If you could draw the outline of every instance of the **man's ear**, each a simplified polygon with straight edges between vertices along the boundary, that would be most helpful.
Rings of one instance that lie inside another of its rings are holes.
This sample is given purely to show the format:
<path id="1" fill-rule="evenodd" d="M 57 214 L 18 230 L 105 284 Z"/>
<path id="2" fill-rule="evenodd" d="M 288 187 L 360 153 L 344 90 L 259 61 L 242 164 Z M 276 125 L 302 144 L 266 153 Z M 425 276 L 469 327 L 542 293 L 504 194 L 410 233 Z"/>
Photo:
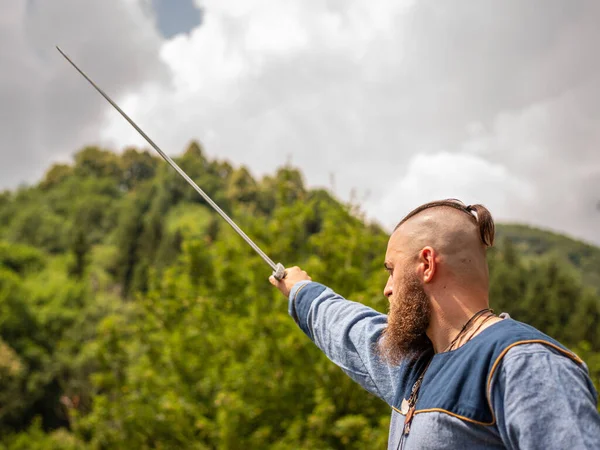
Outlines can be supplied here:
<path id="1" fill-rule="evenodd" d="M 426 246 L 420 251 L 419 256 L 419 268 L 421 273 L 422 279 L 424 283 L 428 283 L 432 281 L 436 273 L 437 266 L 436 265 L 436 254 L 434 249 L 430 246 Z"/>

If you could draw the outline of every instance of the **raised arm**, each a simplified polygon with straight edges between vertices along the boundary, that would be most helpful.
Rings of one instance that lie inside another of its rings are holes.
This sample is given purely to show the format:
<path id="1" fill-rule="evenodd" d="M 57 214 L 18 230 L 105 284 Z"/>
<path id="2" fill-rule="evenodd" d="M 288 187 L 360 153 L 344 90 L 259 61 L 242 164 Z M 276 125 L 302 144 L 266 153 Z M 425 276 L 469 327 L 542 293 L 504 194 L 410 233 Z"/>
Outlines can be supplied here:
<path id="1" fill-rule="evenodd" d="M 396 399 L 403 380 L 403 367 L 391 367 L 381 360 L 377 352 L 377 342 L 387 323 L 387 316 L 361 304 L 344 299 L 326 286 L 310 281 L 310 277 L 297 268 L 288 269 L 288 275 L 284 281 L 279 283 L 270 280 L 288 297 L 290 314 L 302 330 L 325 354 L 332 361 L 354 380 L 367 390 L 392 405 Z"/>

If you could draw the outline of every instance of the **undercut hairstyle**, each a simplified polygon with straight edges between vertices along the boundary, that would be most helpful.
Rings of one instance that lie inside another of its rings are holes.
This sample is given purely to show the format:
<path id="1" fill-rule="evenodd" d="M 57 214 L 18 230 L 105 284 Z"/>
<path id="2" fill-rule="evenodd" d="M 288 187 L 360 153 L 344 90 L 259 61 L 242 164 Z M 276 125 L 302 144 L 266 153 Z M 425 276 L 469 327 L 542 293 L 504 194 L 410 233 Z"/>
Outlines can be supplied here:
<path id="1" fill-rule="evenodd" d="M 487 247 L 492 247 L 494 243 L 495 233 L 495 228 L 494 221 L 490 212 L 487 208 L 480 204 L 470 205 L 466 205 L 461 201 L 457 199 L 446 199 L 429 202 L 416 208 L 404 217 L 395 228 L 394 231 L 405 222 L 416 215 L 427 209 L 435 207 L 450 207 L 463 212 L 469 216 L 478 226 L 482 243 Z"/>

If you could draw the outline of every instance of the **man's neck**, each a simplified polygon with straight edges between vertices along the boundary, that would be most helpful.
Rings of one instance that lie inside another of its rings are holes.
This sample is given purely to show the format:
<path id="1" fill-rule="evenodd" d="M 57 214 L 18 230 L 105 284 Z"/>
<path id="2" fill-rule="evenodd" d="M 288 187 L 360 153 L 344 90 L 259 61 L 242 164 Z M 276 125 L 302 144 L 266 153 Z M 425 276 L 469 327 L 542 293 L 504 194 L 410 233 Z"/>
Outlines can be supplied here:
<path id="1" fill-rule="evenodd" d="M 433 311 L 430 325 L 427 331 L 427 334 L 433 345 L 435 353 L 440 353 L 446 351 L 452 343 L 462 331 L 464 326 L 479 312 L 488 308 L 487 303 L 479 303 L 468 307 L 463 304 L 454 306 L 451 313 L 441 310 Z M 484 314 L 474 318 L 457 342 L 453 349 L 457 348 L 488 327 L 503 319 L 496 317 L 490 318 L 488 315 Z"/>

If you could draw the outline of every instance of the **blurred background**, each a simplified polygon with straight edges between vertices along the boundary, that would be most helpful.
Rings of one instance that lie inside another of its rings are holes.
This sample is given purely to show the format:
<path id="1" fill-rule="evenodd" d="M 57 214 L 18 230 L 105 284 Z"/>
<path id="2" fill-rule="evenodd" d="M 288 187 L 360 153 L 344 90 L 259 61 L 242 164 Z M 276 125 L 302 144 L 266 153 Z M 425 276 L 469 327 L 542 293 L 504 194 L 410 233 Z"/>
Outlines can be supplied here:
<path id="1" fill-rule="evenodd" d="M 314 279 L 385 312 L 383 257 L 389 231 L 409 210 L 429 200 L 452 197 L 488 206 L 498 223 L 497 247 L 491 251 L 492 306 L 561 340 L 587 361 L 596 386 L 600 386 L 600 61 L 598 55 L 600 4 L 593 1 L 420 1 L 106 0 L 0 1 L 0 449 L 164 448 L 385 448 L 389 407 L 366 394 L 320 354 L 287 316 L 285 303 L 266 281 L 270 271 L 247 247 L 54 49 L 58 45 L 214 198 L 274 260 L 303 266 Z"/>

